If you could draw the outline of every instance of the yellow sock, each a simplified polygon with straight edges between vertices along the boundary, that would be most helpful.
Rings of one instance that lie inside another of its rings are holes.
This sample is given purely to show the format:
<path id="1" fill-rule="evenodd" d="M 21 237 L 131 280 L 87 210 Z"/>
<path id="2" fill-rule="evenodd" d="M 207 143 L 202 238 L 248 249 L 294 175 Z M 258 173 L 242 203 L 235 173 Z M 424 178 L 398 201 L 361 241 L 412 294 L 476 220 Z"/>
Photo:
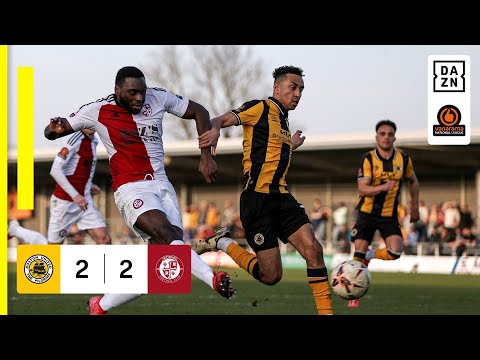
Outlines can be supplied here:
<path id="1" fill-rule="evenodd" d="M 395 260 L 399 258 L 401 254 L 394 252 L 390 250 L 385 247 L 386 248 L 378 249 L 376 250 L 374 254 L 374 258 L 378 259 L 387 260 Z"/>
<path id="2" fill-rule="evenodd" d="M 328 281 L 328 277 L 326 268 L 321 269 L 307 269 L 307 274 L 310 287 L 311 287 L 317 310 L 318 315 L 329 315 L 333 314 L 333 308 L 331 295 Z"/>
<path id="3" fill-rule="evenodd" d="M 236 243 L 232 242 L 232 243 L 228 245 L 226 253 L 233 259 L 238 266 L 246 271 L 253 276 L 253 267 L 258 263 L 257 257 L 253 254 L 245 250 Z"/>

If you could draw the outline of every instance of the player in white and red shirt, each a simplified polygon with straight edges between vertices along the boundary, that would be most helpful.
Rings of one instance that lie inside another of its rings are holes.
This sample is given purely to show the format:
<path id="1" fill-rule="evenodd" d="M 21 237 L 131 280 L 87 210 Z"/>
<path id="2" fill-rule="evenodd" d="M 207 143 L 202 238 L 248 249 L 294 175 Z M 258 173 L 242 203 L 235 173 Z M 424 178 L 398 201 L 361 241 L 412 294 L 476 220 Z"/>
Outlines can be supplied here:
<path id="1" fill-rule="evenodd" d="M 84 128 L 95 129 L 106 148 L 109 158 L 115 200 L 116 204 L 126 223 L 133 231 L 151 244 L 160 244 L 183 245 L 183 227 L 176 193 L 165 172 L 164 159 L 162 120 L 165 111 L 184 119 L 195 119 L 199 136 L 211 128 L 208 112 L 202 105 L 164 89 L 147 87 L 144 74 L 137 68 L 129 66 L 119 70 L 115 80 L 115 93 L 91 103 L 84 105 L 67 119 L 59 117 L 51 119 L 45 130 L 45 136 L 51 140 Z M 225 271 L 215 273 L 192 249 L 192 274 L 209 285 L 224 297 L 231 298 L 234 293 L 229 276 Z M 90 314 L 102 314 L 114 307 L 134 299 L 138 294 L 109 294 L 102 297 L 91 298 L 89 304 Z M 215 182 L 217 166 L 211 155 L 210 149 L 201 149 L 199 170 L 209 184 Z M 221 236 L 221 233 L 214 233 L 212 237 Z"/>
<path id="2" fill-rule="evenodd" d="M 56 185 L 50 200 L 50 216 L 48 230 L 48 239 L 38 232 L 19 226 L 18 222 L 13 221 L 9 226 L 9 234 L 21 238 L 28 244 L 63 244 L 71 227 L 76 224 L 79 230 L 86 230 L 97 244 L 111 244 L 111 239 L 102 216 L 93 202 L 92 193 L 97 194 L 101 189 L 92 182 L 97 160 L 96 150 L 98 142 L 94 135 L 94 130 L 86 129 L 77 132 L 62 140 L 59 151 L 52 164 L 50 175 L 56 180 Z"/>

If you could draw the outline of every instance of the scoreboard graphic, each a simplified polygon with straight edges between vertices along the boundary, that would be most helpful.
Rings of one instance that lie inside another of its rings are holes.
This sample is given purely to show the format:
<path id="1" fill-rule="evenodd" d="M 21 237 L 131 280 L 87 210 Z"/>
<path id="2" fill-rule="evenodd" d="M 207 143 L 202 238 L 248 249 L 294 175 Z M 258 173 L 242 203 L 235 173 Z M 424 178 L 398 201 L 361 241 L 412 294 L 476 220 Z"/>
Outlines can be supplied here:
<path id="1" fill-rule="evenodd" d="M 18 245 L 17 250 L 17 292 L 21 294 L 69 294 L 114 293 L 151 294 L 176 294 L 191 293 L 191 248 L 187 245 L 86 245 L 79 246 L 70 245 Z"/>

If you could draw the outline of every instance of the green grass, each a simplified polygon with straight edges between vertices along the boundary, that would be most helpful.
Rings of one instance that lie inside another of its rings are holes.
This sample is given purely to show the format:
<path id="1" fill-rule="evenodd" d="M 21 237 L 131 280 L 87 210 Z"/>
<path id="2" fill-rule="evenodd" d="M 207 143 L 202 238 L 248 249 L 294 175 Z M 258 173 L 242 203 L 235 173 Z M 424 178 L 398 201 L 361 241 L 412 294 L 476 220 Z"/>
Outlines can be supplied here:
<path id="1" fill-rule="evenodd" d="M 232 300 L 224 299 L 202 282 L 193 277 L 192 284 L 192 292 L 187 295 L 144 295 L 131 302 L 110 311 L 108 315 L 316 315 L 316 310 L 310 288 L 307 282 L 305 270 L 285 270 L 282 281 L 274 286 L 266 286 L 255 280 L 241 269 L 226 269 L 231 275 L 234 287 L 238 289 L 237 294 Z M 480 275 L 440 275 L 393 273 L 379 273 L 373 272 L 371 286 L 366 295 L 360 300 L 361 304 L 359 308 L 351 309 L 347 307 L 347 302 L 334 294 L 334 313 L 338 315 L 480 315 Z M 8 315 L 87 315 L 87 301 L 93 294 L 80 295 L 30 295 L 18 294 L 16 290 L 16 275 L 15 264 L 9 264 L 8 287 Z"/>

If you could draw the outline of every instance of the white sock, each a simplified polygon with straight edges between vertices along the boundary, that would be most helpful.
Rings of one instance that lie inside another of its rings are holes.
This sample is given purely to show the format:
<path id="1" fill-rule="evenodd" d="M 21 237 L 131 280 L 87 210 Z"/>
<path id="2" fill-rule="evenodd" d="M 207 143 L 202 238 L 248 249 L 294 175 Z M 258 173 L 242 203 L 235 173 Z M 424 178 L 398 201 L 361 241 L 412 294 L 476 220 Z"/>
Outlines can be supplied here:
<path id="1" fill-rule="evenodd" d="M 196 252 L 191 248 L 191 273 L 196 277 L 204 282 L 208 285 L 213 289 L 213 271 L 208 264 L 204 262 Z M 181 240 L 175 240 L 170 243 L 170 245 L 184 245 L 184 242 Z"/>
<path id="2" fill-rule="evenodd" d="M 105 294 L 101 299 L 99 303 L 100 307 L 105 311 L 107 311 L 113 308 L 129 302 L 142 295 L 143 294 Z"/>
<path id="3" fill-rule="evenodd" d="M 366 260 L 369 261 L 374 258 L 374 254 L 375 252 L 376 251 L 368 249 L 370 250 L 367 250 L 365 257 Z"/>
<path id="4" fill-rule="evenodd" d="M 26 244 L 39 245 L 47 245 L 48 241 L 43 235 L 38 232 L 18 226 L 16 227 L 10 231 L 10 235 L 18 237 L 24 240 Z"/>
<path id="5" fill-rule="evenodd" d="M 226 252 L 227 247 L 234 241 L 231 238 L 223 237 L 217 241 L 217 248 L 225 252 Z"/>

